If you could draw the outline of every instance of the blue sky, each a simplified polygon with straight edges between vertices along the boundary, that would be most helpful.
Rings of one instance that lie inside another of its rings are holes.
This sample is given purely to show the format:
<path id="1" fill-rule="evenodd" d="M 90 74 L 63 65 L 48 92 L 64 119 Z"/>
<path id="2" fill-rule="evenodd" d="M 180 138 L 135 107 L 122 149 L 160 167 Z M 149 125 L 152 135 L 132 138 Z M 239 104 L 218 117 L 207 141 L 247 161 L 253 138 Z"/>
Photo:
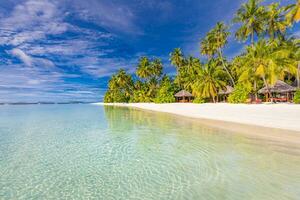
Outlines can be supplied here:
<path id="1" fill-rule="evenodd" d="M 45 101 L 69 101 L 73 100 L 88 101 L 98 101 L 102 100 L 106 87 L 108 78 L 120 68 L 125 68 L 128 72 L 132 73 L 140 56 L 160 57 L 165 65 L 166 72 L 172 73 L 172 68 L 169 63 L 169 54 L 175 47 L 181 47 L 186 55 L 199 56 L 199 40 L 219 21 L 230 23 L 235 12 L 244 0 L 129 0 L 0 0 L 0 102 L 15 102 L 24 101 L 28 102 Z M 242 45 L 231 36 L 229 44 L 226 48 L 225 53 L 229 58 L 239 54 L 242 50 Z M 299 27 L 292 29 L 293 34 L 300 35 Z M 285 3 L 294 1 L 284 0 Z"/>

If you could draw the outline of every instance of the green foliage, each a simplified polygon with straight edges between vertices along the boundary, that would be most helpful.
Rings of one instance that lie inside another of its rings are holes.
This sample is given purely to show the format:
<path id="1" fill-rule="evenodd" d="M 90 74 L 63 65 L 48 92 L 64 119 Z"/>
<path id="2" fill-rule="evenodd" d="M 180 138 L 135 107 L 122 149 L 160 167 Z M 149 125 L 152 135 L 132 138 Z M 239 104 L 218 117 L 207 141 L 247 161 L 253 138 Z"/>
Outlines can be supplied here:
<path id="1" fill-rule="evenodd" d="M 233 21 L 239 24 L 240 26 L 237 31 L 235 35 L 238 40 L 247 40 L 250 36 L 251 40 L 252 45 L 254 42 L 254 38 L 255 34 L 259 37 L 264 31 L 265 12 L 265 8 L 259 4 L 262 1 L 254 0 L 250 0 L 246 3 L 242 5 L 238 10 Z"/>
<path id="2" fill-rule="evenodd" d="M 133 84 L 132 77 L 125 72 L 125 70 L 121 69 L 120 69 L 117 74 L 113 75 L 108 85 L 108 90 L 105 95 L 104 100 L 104 102 L 108 103 L 121 102 L 127 102 L 131 99 L 130 98 L 132 92 Z"/>
<path id="3" fill-rule="evenodd" d="M 192 86 L 197 78 L 200 74 L 201 69 L 202 65 L 200 62 L 200 60 L 194 57 L 191 56 L 186 59 L 182 67 L 180 69 L 179 67 L 178 73 L 174 81 L 176 84 L 180 86 L 180 89 L 184 89 L 188 91 L 190 91 L 192 90 Z"/>
<path id="4" fill-rule="evenodd" d="M 225 73 L 220 66 L 221 64 L 219 60 L 215 59 L 211 59 L 207 65 L 203 68 L 201 70 L 200 75 L 192 86 L 192 92 L 195 97 L 206 98 L 212 98 L 214 102 L 219 90 L 224 88 L 226 87 L 226 83 L 224 80 L 224 75 Z"/>
<path id="5" fill-rule="evenodd" d="M 222 53 L 228 42 L 228 38 L 230 34 L 228 26 L 222 22 L 217 23 L 206 35 L 201 42 L 200 51 L 202 55 L 206 55 L 208 61 L 204 63 L 194 56 L 185 56 L 180 48 L 176 48 L 170 55 L 171 64 L 176 68 L 176 74 L 173 81 L 167 76 L 162 77 L 163 71 L 163 65 L 160 59 L 151 59 L 147 57 L 141 57 L 137 66 L 135 74 L 137 75 L 134 82 L 132 76 L 121 70 L 113 76 L 109 82 L 107 91 L 104 98 L 104 102 L 146 102 L 167 103 L 174 102 L 174 92 L 183 89 L 192 92 L 195 97 L 193 103 L 202 103 L 206 101 L 216 101 L 219 91 L 224 89 L 228 84 L 236 89 L 229 97 L 230 103 L 243 103 L 247 100 L 249 93 L 256 94 L 258 90 L 264 86 L 272 85 L 278 80 L 300 80 L 300 69 L 298 69 L 298 65 L 300 58 L 300 44 L 299 39 L 287 36 L 287 29 L 299 20 L 300 16 L 299 2 L 293 5 L 282 6 L 278 3 L 272 3 L 268 5 L 259 0 L 248 0 L 248 2 L 244 3 L 237 12 L 233 21 L 237 24 L 238 28 L 235 34 L 237 40 L 251 40 L 251 45 L 245 47 L 244 51 L 229 63 Z M 295 102 L 299 102 L 299 90 L 295 96 Z"/>
<path id="6" fill-rule="evenodd" d="M 200 97 L 196 97 L 193 101 L 194 102 L 192 103 L 201 104 L 206 102 L 204 98 Z"/>
<path id="7" fill-rule="evenodd" d="M 300 104 L 300 90 L 297 90 L 294 96 L 294 99 L 293 100 L 295 104 Z"/>
<path id="8" fill-rule="evenodd" d="M 147 57 L 142 57 L 139 61 L 139 63 L 136 71 L 136 75 L 140 78 L 145 80 L 148 81 L 153 78 L 158 78 L 161 76 L 162 72 L 162 67 L 163 67 L 160 59 L 157 59 L 151 60 Z"/>
<path id="9" fill-rule="evenodd" d="M 234 90 L 229 96 L 228 99 L 229 103 L 246 103 L 246 102 L 249 97 L 249 89 L 248 91 L 247 87 L 241 85 L 237 85 Z"/>
<path id="10" fill-rule="evenodd" d="M 130 102 L 136 103 L 141 102 L 151 102 L 151 98 L 149 94 L 149 85 L 146 83 L 138 80 L 135 84 L 134 87 L 133 93 L 130 99 Z"/>
<path id="11" fill-rule="evenodd" d="M 175 66 L 178 69 L 182 67 L 185 61 L 184 60 L 184 56 L 180 48 L 175 48 L 173 52 L 171 53 L 170 54 L 170 58 L 171 64 Z"/>
<path id="12" fill-rule="evenodd" d="M 227 26 L 222 22 L 218 22 L 214 28 L 208 32 L 206 36 L 201 43 L 201 52 L 203 55 L 207 55 L 209 59 L 217 57 L 221 62 L 223 69 L 227 74 L 233 86 L 235 85 L 235 82 L 228 68 L 228 65 L 225 61 L 222 50 L 227 43 L 228 41 L 228 37 L 230 34 L 230 32 L 228 32 L 229 27 Z"/>
<path id="13" fill-rule="evenodd" d="M 228 27 L 222 22 L 218 22 L 214 28 L 208 32 L 204 39 L 201 42 L 201 51 L 202 55 L 207 55 L 208 57 L 212 57 L 220 52 L 218 51 L 223 48 L 227 43 L 228 36 L 230 35 L 230 32 L 228 32 Z"/>
<path id="14" fill-rule="evenodd" d="M 296 4 L 294 4 L 287 6 L 288 12 L 286 15 L 287 21 L 289 26 L 291 26 L 294 24 L 292 23 L 299 22 L 300 20 L 300 1 L 298 0 Z"/>
<path id="15" fill-rule="evenodd" d="M 162 80 L 160 88 L 158 90 L 157 95 L 154 101 L 156 103 L 171 103 L 175 102 L 174 93 L 174 87 L 169 77 L 167 76 L 165 76 Z"/>
<path id="16" fill-rule="evenodd" d="M 275 39 L 277 35 L 277 37 L 283 37 L 285 33 L 288 26 L 288 23 L 286 19 L 285 20 L 285 15 L 286 7 L 280 7 L 280 4 L 278 3 L 273 3 L 266 7 L 265 20 L 266 30 L 269 35 L 271 39 Z"/>
<path id="17" fill-rule="evenodd" d="M 127 96 L 123 93 L 119 91 L 114 91 L 108 90 L 105 95 L 104 100 L 105 103 L 116 103 L 120 102 L 125 103 L 129 101 L 129 97 Z"/>

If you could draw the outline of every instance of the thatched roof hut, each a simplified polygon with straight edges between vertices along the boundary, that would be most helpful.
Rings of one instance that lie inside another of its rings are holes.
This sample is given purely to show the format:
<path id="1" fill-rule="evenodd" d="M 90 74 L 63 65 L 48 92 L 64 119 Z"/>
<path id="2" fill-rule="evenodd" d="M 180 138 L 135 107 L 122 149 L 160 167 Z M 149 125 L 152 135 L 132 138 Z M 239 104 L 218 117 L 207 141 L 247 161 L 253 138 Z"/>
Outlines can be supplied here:
<path id="1" fill-rule="evenodd" d="M 227 95 L 232 93 L 234 89 L 234 88 L 228 85 L 228 87 L 227 85 L 225 90 L 220 90 L 218 94 L 221 95 Z"/>
<path id="2" fill-rule="evenodd" d="M 193 95 L 187 91 L 186 90 L 182 90 L 180 91 L 173 96 L 177 97 L 193 97 Z"/>
<path id="3" fill-rule="evenodd" d="M 296 91 L 296 88 L 292 86 L 291 86 L 286 83 L 282 81 L 278 80 L 273 86 L 269 86 L 269 91 L 267 87 L 265 87 L 259 90 L 258 93 L 263 94 L 269 93 L 268 92 L 270 91 L 272 93 L 287 93 Z"/>
<path id="4" fill-rule="evenodd" d="M 181 102 L 185 103 L 186 102 L 190 102 L 192 100 L 193 96 L 192 94 L 185 90 L 181 90 L 181 91 L 177 93 L 174 95 L 176 99 L 177 102 Z"/>

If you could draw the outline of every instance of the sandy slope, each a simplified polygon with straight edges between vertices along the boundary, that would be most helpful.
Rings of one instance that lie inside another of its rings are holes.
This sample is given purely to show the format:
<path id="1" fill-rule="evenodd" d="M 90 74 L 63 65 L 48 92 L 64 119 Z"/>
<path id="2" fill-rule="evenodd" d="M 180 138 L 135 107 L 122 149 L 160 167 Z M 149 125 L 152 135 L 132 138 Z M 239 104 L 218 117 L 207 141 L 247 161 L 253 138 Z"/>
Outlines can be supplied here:
<path id="1" fill-rule="evenodd" d="M 96 103 L 99 105 L 110 105 L 132 107 L 136 108 L 169 113 L 191 117 L 196 118 L 215 120 L 230 122 L 274 128 L 277 128 L 295 131 L 300 131 L 300 105 L 288 104 L 260 104 L 256 105 L 238 104 L 228 104 L 224 103 L 212 104 L 193 104 L 189 103 L 185 104 L 176 103 L 170 104 L 137 103 L 124 104 L 120 103 L 110 104 Z"/>

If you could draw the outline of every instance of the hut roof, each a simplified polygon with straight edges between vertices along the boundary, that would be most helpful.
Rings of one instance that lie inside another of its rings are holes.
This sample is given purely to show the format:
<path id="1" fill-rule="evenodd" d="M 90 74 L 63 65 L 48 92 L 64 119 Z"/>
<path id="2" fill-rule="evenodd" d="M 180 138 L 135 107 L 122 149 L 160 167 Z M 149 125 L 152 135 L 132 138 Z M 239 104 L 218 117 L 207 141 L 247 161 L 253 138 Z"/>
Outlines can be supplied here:
<path id="1" fill-rule="evenodd" d="M 269 87 L 270 92 L 275 93 L 280 93 L 291 92 L 296 91 L 296 88 L 292 86 L 291 86 L 286 83 L 282 81 L 278 80 L 274 85 Z M 263 87 L 265 88 L 260 89 L 258 92 L 262 94 L 267 93 L 268 93 L 268 91 L 267 87 Z"/>
<path id="2" fill-rule="evenodd" d="M 175 94 L 174 96 L 177 97 L 193 97 L 193 95 L 187 91 L 185 90 L 181 90 L 181 91 Z"/>
<path id="3" fill-rule="evenodd" d="M 231 94 L 233 92 L 234 88 L 230 86 L 226 86 L 226 89 L 224 90 L 220 90 L 218 94 L 220 95 L 224 95 Z"/>

